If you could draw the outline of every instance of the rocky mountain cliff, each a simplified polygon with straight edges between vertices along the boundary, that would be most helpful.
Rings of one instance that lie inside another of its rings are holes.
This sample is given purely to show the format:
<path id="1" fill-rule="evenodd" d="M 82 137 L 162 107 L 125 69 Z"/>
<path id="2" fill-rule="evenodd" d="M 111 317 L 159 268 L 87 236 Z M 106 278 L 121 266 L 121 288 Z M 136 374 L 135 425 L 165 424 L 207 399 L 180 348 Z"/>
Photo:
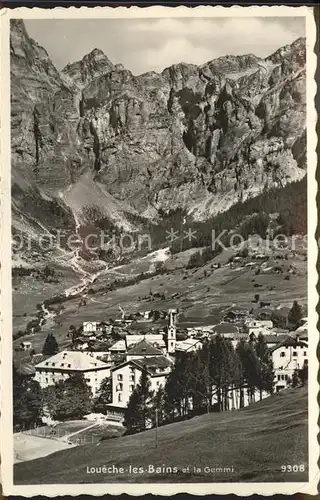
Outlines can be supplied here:
<path id="1" fill-rule="evenodd" d="M 126 228 L 131 226 L 125 214 L 131 213 L 157 220 L 160 212 L 181 207 L 198 220 L 202 220 L 270 187 L 284 185 L 305 175 L 306 167 L 305 39 L 299 39 L 263 60 L 253 55 L 219 57 L 201 66 L 182 63 L 167 68 L 160 74 L 152 72 L 136 76 L 120 65 L 113 64 L 101 50 L 95 49 L 80 61 L 69 64 L 60 72 L 53 65 L 46 51 L 30 38 L 21 20 L 13 20 L 11 28 L 11 57 L 13 225 L 15 231 L 50 232 L 56 227 L 74 228 L 75 218 L 83 222 L 88 215 L 87 207 L 94 207 L 105 216 Z"/>

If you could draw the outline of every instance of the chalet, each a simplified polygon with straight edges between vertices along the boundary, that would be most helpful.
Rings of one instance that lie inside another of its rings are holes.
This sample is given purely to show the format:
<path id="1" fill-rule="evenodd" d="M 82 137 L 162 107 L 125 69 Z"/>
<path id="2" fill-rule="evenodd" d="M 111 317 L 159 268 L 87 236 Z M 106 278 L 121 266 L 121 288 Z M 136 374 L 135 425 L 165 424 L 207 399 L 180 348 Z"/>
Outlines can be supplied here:
<path id="1" fill-rule="evenodd" d="M 233 323 L 239 321 L 243 319 L 249 314 L 248 310 L 244 309 L 239 309 L 232 308 L 227 311 L 226 312 L 224 318 L 223 316 L 223 321 L 225 322 L 229 322 Z"/>
<path id="2" fill-rule="evenodd" d="M 118 341 L 110 347 L 110 352 L 114 354 L 125 353 L 127 349 L 125 340 L 123 339 L 122 339 Z"/>
<path id="3" fill-rule="evenodd" d="M 37 380 L 42 388 L 43 388 L 53 385 L 59 381 L 68 379 L 69 374 L 82 373 L 87 383 L 91 389 L 94 397 L 103 379 L 110 376 L 110 365 L 96 358 L 96 357 L 93 353 L 76 351 L 63 351 L 35 365 L 35 380 Z"/>
<path id="4" fill-rule="evenodd" d="M 24 351 L 31 350 L 32 348 L 32 343 L 29 341 L 22 341 L 20 344 L 20 349 Z"/>

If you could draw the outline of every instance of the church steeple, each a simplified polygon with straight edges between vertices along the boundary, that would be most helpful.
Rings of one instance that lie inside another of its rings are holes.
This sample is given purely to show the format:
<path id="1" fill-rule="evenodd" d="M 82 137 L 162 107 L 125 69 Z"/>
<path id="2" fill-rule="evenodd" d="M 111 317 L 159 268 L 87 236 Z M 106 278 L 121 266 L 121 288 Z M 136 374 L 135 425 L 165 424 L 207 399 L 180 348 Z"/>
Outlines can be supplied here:
<path id="1" fill-rule="evenodd" d="M 175 320 L 176 310 L 170 309 L 169 310 L 169 321 L 167 331 L 167 350 L 170 354 L 175 352 L 176 342 L 176 331 Z"/>

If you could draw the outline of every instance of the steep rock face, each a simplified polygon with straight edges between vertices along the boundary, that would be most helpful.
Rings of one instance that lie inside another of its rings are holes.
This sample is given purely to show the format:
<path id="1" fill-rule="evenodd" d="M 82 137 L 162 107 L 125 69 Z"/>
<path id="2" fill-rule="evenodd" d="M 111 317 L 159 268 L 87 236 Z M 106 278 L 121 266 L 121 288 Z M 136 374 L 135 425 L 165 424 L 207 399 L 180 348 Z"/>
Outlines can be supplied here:
<path id="1" fill-rule="evenodd" d="M 12 24 L 12 154 L 13 170 L 47 194 L 68 199 L 67 193 L 87 178 L 85 204 L 96 205 L 95 196 L 88 195 L 93 182 L 103 189 L 118 208 L 114 218 L 120 217 L 121 208 L 155 218 L 159 211 L 182 207 L 198 219 L 203 219 L 267 188 L 301 178 L 305 173 L 305 39 L 300 39 L 263 60 L 253 55 L 221 57 L 198 67 L 191 64 L 175 64 L 159 74 L 152 72 L 136 76 L 121 66 L 112 64 L 102 52 L 96 49 L 78 62 L 69 64 L 59 74 L 50 61 L 46 52 L 28 37 L 22 22 Z M 81 199 L 74 209 L 81 214 Z"/>
<path id="2" fill-rule="evenodd" d="M 97 77 L 102 75 L 114 68 L 114 66 L 103 52 L 99 49 L 95 49 L 88 54 L 80 61 L 68 64 L 62 71 L 62 75 L 68 78 L 79 87 L 81 88 Z"/>

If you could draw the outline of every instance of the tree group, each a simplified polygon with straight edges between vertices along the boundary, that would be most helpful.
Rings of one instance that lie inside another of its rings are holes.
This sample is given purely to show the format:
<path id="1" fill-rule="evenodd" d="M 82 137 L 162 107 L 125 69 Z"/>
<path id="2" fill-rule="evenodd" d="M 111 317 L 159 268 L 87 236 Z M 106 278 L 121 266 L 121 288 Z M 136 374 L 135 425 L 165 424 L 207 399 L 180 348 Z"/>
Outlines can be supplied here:
<path id="1" fill-rule="evenodd" d="M 212 411 L 225 411 L 243 407 L 245 394 L 253 402 L 258 391 L 261 400 L 264 391 L 269 393 L 273 392 L 273 381 L 274 377 L 272 361 L 268 353 L 266 344 L 262 335 L 250 342 L 240 341 L 235 350 L 230 340 L 218 335 L 209 340 L 198 352 L 189 354 L 184 353 L 176 354 L 175 364 L 167 380 L 165 387 L 161 387 L 157 392 L 151 392 L 146 368 L 142 373 L 140 381 L 130 398 L 125 419 L 125 424 L 128 433 L 139 432 L 154 424 L 157 416 L 158 425 L 190 417 L 199 414 Z"/>

